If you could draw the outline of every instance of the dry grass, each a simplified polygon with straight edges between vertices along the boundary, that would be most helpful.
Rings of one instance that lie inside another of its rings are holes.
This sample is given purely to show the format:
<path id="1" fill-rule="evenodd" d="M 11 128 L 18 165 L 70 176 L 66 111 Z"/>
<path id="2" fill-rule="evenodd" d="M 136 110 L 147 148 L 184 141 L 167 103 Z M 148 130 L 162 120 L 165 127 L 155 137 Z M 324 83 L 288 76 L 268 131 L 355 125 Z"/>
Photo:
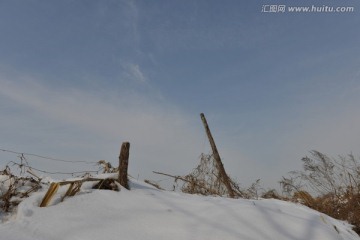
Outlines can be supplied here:
<path id="1" fill-rule="evenodd" d="M 346 157 L 341 156 L 337 159 L 331 158 L 317 151 L 311 151 L 311 157 L 302 158 L 304 170 L 291 172 L 291 176 L 282 180 L 281 183 L 284 191 L 287 195 L 288 200 L 301 203 L 307 206 L 337 219 L 345 220 L 354 225 L 354 230 L 360 235 L 360 162 L 351 154 Z"/>

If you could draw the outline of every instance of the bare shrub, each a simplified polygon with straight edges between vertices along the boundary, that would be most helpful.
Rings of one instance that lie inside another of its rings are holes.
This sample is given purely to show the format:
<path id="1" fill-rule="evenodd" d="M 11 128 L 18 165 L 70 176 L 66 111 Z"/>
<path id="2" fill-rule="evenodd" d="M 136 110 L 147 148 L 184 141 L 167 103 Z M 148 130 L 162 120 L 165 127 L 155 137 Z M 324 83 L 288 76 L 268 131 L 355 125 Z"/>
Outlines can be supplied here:
<path id="1" fill-rule="evenodd" d="M 200 157 L 200 162 L 198 166 L 189 174 L 183 177 L 179 177 L 175 180 L 179 179 L 185 181 L 181 188 L 182 192 L 193 194 L 209 195 L 224 196 L 232 196 L 229 192 L 228 188 L 225 184 L 223 176 L 220 173 L 219 167 L 212 154 L 202 154 Z M 260 179 L 256 180 L 250 187 L 246 189 L 242 189 L 239 184 L 228 176 L 225 180 L 230 182 L 231 189 L 235 196 L 235 198 L 242 198 L 253 199 L 258 198 L 262 189 L 260 183 Z"/>
<path id="2" fill-rule="evenodd" d="M 26 177 L 16 176 L 12 174 L 8 165 L 4 170 L 0 171 L 0 209 L 4 212 L 10 212 L 20 203 L 22 199 L 28 197 L 30 193 L 37 191 L 41 188 L 40 182 L 32 177 Z"/>
<path id="3" fill-rule="evenodd" d="M 223 196 L 229 194 L 225 185 L 220 177 L 219 171 L 215 162 L 212 154 L 202 154 L 200 158 L 200 162 L 198 166 L 189 174 L 183 177 L 187 180 L 184 184 L 181 189 L 184 192 L 193 194 L 210 195 L 218 195 Z"/>
<path id="4" fill-rule="evenodd" d="M 261 194 L 261 198 L 268 199 L 283 199 L 283 197 L 279 195 L 277 191 L 275 189 L 271 189 L 269 190 L 268 190 L 264 192 Z"/>
<path id="5" fill-rule="evenodd" d="M 101 160 L 96 163 L 99 167 L 99 170 L 103 173 L 115 173 L 119 171 L 118 167 L 113 167 L 110 162 L 108 162 L 104 160 Z"/>

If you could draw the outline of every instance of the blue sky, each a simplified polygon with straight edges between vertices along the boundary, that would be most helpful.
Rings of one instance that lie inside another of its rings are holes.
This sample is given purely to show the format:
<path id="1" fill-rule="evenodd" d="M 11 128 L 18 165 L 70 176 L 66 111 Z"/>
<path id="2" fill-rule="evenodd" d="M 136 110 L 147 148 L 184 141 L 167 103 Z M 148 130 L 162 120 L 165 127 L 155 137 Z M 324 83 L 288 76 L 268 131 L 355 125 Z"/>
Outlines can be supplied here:
<path id="1" fill-rule="evenodd" d="M 210 151 L 198 113 L 205 112 L 225 165 L 230 174 L 245 185 L 259 178 L 270 187 L 276 187 L 277 181 L 289 171 L 301 168 L 300 159 L 315 149 L 335 157 L 353 152 L 357 157 L 360 140 L 360 114 L 358 107 L 360 100 L 360 30 L 360 1 L 315 0 L 258 1 L 144 1 L 111 0 L 103 1 L 23 1 L 0 1 L 0 116 L 1 148 L 62 158 L 95 161 L 105 159 L 116 164 L 121 141 L 131 141 L 131 174 L 143 178 L 157 179 L 150 171 L 156 170 L 177 174 L 186 174 L 197 164 L 200 153 Z M 261 13 L 262 6 L 267 4 L 293 6 L 354 6 L 354 13 Z M 50 170 L 70 170 L 75 167 L 37 159 L 28 159 L 33 165 Z M 2 165 L 17 157 L 1 152 L 0 161 Z"/>

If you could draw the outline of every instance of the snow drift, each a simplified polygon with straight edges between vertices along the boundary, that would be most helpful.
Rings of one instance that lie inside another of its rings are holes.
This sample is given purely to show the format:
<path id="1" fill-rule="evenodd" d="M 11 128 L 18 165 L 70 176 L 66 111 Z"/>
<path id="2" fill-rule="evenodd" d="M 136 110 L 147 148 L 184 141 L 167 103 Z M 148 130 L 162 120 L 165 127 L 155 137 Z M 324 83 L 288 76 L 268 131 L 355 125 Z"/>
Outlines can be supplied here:
<path id="1" fill-rule="evenodd" d="M 174 192 L 162 191 L 138 181 L 131 180 L 131 192 L 123 188 L 118 192 L 106 190 L 91 190 L 91 183 L 84 184 L 80 193 L 60 203 L 60 196 L 66 190 L 63 186 L 49 207 L 43 208 L 38 207 L 46 190 L 35 193 L 18 205 L 17 213 L 0 225 L 0 239 L 7 240 L 110 240 L 114 239 L 169 240 L 189 240 L 196 239 L 217 240 L 221 239 L 254 240 L 359 240 L 358 235 L 352 231 L 349 224 L 334 219 L 301 205 L 275 200 L 254 200 L 232 199 L 217 197 L 207 197 Z"/>

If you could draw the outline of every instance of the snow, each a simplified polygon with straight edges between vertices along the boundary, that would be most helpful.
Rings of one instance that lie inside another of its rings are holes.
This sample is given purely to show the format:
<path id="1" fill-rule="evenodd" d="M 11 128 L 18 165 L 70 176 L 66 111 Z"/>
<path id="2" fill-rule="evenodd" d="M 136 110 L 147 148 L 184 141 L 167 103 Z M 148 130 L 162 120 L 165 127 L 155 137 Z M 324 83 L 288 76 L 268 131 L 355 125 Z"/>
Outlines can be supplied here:
<path id="1" fill-rule="evenodd" d="M 208 197 L 160 190 L 139 181 L 131 180 L 131 191 L 122 188 L 119 192 L 104 190 L 94 190 L 90 188 L 93 183 L 84 183 L 81 192 L 60 202 L 61 197 L 66 190 L 66 186 L 62 186 L 49 207 L 42 208 L 38 207 L 45 193 L 46 189 L 40 192 L 34 193 L 20 204 L 16 214 L 10 219 L 0 224 L 0 240 L 103 240 L 121 239 L 130 240 L 134 239 L 149 240 L 182 240 L 203 239 L 210 240 L 214 239 L 261 240 L 359 240 L 358 235 L 352 231 L 349 224 L 339 221 L 303 206 L 283 201 L 262 199 L 258 200 L 231 199 L 219 197 Z"/>
<path id="2" fill-rule="evenodd" d="M 4 175 L 0 175 L 0 196 L 4 194 L 8 190 L 9 186 L 13 183 L 12 178 L 11 180 L 10 176 Z"/>

